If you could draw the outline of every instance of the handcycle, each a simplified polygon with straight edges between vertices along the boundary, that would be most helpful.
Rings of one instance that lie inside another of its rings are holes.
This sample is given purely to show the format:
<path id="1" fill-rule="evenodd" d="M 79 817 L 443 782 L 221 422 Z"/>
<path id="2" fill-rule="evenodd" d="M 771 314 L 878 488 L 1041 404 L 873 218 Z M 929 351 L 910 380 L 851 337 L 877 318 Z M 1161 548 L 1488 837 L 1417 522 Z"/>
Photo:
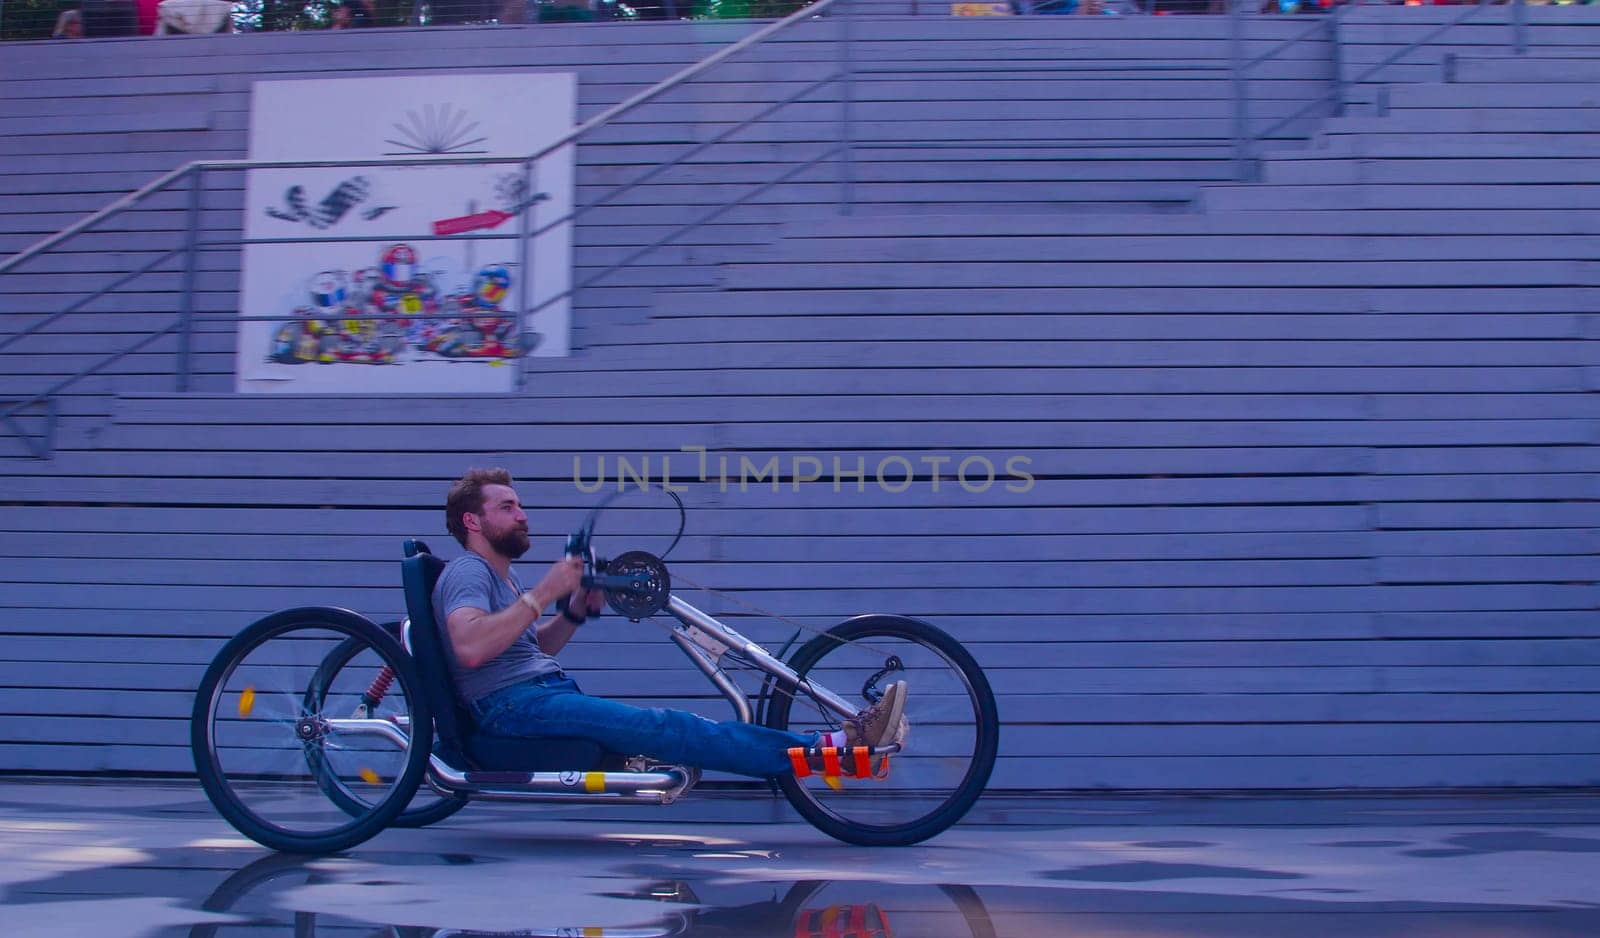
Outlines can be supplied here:
<path id="1" fill-rule="evenodd" d="M 448 818 L 472 799 L 607 804 L 671 804 L 701 779 L 695 766 L 659 764 L 633 754 L 606 752 L 593 740 L 553 737 L 534 739 L 499 737 L 480 732 L 455 694 L 430 594 L 445 565 L 422 541 L 411 539 L 401 565 L 407 619 L 384 625 L 338 607 L 300 607 L 276 612 L 250 624 L 222 647 L 200 682 L 192 713 L 191 746 L 199 779 L 214 808 L 240 833 L 276 851 L 317 854 L 348 850 L 391 826 L 420 827 Z M 567 554 L 583 558 L 582 585 L 602 591 L 610 611 L 634 623 L 667 613 L 655 622 L 730 704 L 737 719 L 796 732 L 827 731 L 880 698 L 890 681 L 907 682 L 909 736 L 876 750 L 797 752 L 800 761 L 820 760 L 824 771 L 773 779 L 797 812 L 819 830 L 846 843 L 881 846 L 908 845 L 935 836 L 963 818 L 986 787 L 997 756 L 999 721 L 992 689 L 974 657 L 951 636 L 927 622 L 901 615 L 861 615 L 816 633 L 783 661 L 805 626 L 775 655 L 672 592 L 672 578 L 664 559 L 682 536 L 687 513 L 670 491 L 679 508 L 678 534 L 661 556 L 635 549 L 606 560 L 593 550 L 594 526 L 609 498 L 595 507 L 567 542 Z M 729 672 L 755 672 L 762 682 L 753 696 Z M 879 778 L 858 770 L 880 761 Z"/>

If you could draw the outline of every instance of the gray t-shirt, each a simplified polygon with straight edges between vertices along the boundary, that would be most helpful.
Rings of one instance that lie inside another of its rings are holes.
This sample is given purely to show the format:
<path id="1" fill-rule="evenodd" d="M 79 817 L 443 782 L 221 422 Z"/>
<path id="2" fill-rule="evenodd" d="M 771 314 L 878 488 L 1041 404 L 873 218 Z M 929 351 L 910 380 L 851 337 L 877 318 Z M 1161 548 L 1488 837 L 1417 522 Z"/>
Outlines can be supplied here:
<path id="1" fill-rule="evenodd" d="M 517 601 L 523 590 L 513 570 L 508 581 L 498 576 L 485 559 L 470 552 L 446 564 L 432 594 L 433 610 L 443 637 L 453 680 L 463 702 L 469 703 L 495 691 L 531 678 L 561 672 L 557 660 L 539 649 L 533 628 L 527 629 L 501 654 L 477 668 L 469 669 L 459 665 L 450 642 L 446 623 L 452 611 L 467 607 L 481 609 L 491 613 L 507 608 Z"/>

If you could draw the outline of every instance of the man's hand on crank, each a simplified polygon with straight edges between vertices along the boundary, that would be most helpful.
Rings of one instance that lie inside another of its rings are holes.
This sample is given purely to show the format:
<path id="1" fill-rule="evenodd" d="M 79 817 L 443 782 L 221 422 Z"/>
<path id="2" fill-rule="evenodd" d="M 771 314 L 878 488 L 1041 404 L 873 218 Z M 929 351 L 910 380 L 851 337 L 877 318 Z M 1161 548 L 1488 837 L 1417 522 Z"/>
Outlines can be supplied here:
<path id="1" fill-rule="evenodd" d="M 567 556 L 553 563 L 537 587 L 531 591 L 543 597 L 557 598 L 565 595 L 574 594 L 580 587 L 583 565 L 582 559 L 575 556 Z"/>
<path id="2" fill-rule="evenodd" d="M 572 593 L 568 603 L 568 608 L 574 610 L 575 614 L 580 614 L 586 617 L 598 614 L 602 610 L 604 599 L 604 593 L 602 589 L 586 590 L 581 587 Z"/>

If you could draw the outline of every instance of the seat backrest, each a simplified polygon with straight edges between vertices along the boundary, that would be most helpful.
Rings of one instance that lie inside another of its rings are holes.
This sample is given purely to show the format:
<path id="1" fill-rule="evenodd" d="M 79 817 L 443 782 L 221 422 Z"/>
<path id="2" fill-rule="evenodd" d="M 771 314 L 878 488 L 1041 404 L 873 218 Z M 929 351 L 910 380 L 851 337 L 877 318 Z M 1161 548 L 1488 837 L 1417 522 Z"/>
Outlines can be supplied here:
<path id="1" fill-rule="evenodd" d="M 441 624 L 436 621 L 432 604 L 432 593 L 446 563 L 433 555 L 422 541 L 408 540 L 405 545 L 406 556 L 402 563 L 402 578 L 410 630 L 411 652 L 417 666 L 424 694 L 433 714 L 435 732 L 438 738 L 435 750 L 445 761 L 457 766 L 464 765 L 465 736 L 474 730 L 471 718 L 459 701 L 451 674 Z"/>

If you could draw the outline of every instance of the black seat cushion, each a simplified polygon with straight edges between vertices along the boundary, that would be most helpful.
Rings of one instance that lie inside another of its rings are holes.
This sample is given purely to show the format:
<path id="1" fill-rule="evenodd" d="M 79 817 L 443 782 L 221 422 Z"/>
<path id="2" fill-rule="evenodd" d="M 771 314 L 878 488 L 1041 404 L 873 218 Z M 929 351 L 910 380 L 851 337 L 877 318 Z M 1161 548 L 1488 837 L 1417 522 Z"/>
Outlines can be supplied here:
<path id="1" fill-rule="evenodd" d="M 567 737 L 528 738 L 495 736 L 479 732 L 469 712 L 460 704 L 448 667 L 442 631 L 433 613 L 432 591 L 445 566 L 421 541 L 407 540 L 401 570 L 410 627 L 411 651 L 421 679 L 422 690 L 434 715 L 435 753 L 450 765 L 484 771 L 586 771 L 618 768 L 625 759 L 592 740 Z"/>

